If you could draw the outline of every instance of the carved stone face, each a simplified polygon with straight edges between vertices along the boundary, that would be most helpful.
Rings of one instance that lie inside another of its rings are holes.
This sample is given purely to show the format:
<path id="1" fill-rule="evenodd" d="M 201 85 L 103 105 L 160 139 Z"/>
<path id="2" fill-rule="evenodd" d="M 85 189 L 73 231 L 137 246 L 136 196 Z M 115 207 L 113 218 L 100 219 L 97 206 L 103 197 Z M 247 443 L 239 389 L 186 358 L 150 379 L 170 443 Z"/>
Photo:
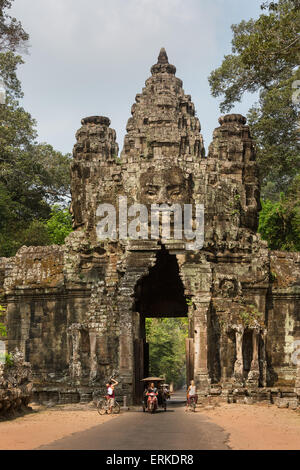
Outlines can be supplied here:
<path id="1" fill-rule="evenodd" d="M 82 213 L 81 202 L 79 201 L 75 201 L 75 204 L 72 200 L 69 211 L 72 217 L 72 225 L 73 229 L 77 228 L 78 226 L 82 225 Z"/>
<path id="2" fill-rule="evenodd" d="M 147 173 L 143 173 L 140 177 L 139 202 L 146 205 L 153 204 L 174 204 L 172 203 L 186 204 L 190 203 L 190 193 L 188 181 L 185 178 L 182 170 L 178 167 L 166 169 L 158 171 L 154 168 L 150 168 Z"/>
<path id="3" fill-rule="evenodd" d="M 224 279 L 220 282 L 220 286 L 223 297 L 229 297 L 227 298 L 234 297 L 237 293 L 237 285 L 236 280 L 230 279 Z"/>

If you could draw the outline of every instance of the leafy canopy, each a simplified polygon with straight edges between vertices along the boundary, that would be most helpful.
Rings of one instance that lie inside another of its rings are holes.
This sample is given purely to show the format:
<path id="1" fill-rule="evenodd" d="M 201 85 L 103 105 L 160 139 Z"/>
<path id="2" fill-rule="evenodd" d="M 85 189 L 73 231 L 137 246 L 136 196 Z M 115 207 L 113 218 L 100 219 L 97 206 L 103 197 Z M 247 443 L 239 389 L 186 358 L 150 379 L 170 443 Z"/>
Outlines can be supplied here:
<path id="1" fill-rule="evenodd" d="M 11 18 L 5 11 L 11 7 L 12 1 L 0 1 L 0 30 L 4 31 L 3 35 L 0 40 L 0 73 L 5 85 L 7 98 L 5 104 L 0 105 L 0 256 L 12 256 L 22 244 L 43 245 L 49 243 L 49 233 L 43 222 L 51 216 L 51 206 L 58 203 L 64 207 L 68 204 L 70 197 L 70 175 L 69 170 L 70 156 L 54 150 L 51 145 L 44 143 L 37 143 L 36 123 L 29 113 L 25 111 L 18 101 L 23 95 L 20 81 L 17 76 L 17 68 L 24 63 L 22 58 L 15 54 L 17 47 L 27 41 L 28 36 L 17 21 Z M 5 46 L 1 47 L 1 40 Z"/>
<path id="2" fill-rule="evenodd" d="M 221 112 L 229 112 L 235 103 L 241 101 L 245 92 L 259 92 L 259 101 L 253 105 L 248 114 L 248 120 L 253 135 L 257 142 L 257 153 L 263 197 L 268 197 L 274 200 L 278 200 L 280 191 L 286 191 L 295 177 L 300 171 L 299 132 L 299 102 L 292 100 L 293 86 L 300 79 L 299 64 L 300 0 L 279 0 L 275 2 L 264 2 L 261 7 L 263 13 L 256 19 L 244 20 L 233 26 L 232 53 L 225 56 L 221 65 L 209 75 L 209 82 L 213 97 L 223 97 L 220 106 Z"/>
<path id="3" fill-rule="evenodd" d="M 188 318 L 146 318 L 146 337 L 149 344 L 149 349 L 150 375 L 159 376 L 165 376 L 168 383 L 173 382 L 176 388 L 182 386 L 185 382 L 185 340 L 187 333 Z"/>
<path id="4" fill-rule="evenodd" d="M 51 244 L 59 244 L 59 245 L 63 244 L 65 239 L 72 231 L 72 218 L 70 213 L 68 209 L 61 209 L 59 205 L 54 205 L 51 211 L 51 216 L 46 223 L 46 225 Z"/>
<path id="5" fill-rule="evenodd" d="M 20 22 L 16 20 L 17 19 L 11 16 L 6 12 L 12 7 L 13 0 L 0 0 L 0 51 L 7 51 L 5 50 L 15 51 L 19 48 L 23 46 L 24 47 L 29 38 L 28 34 L 24 30 Z"/>
<path id="6" fill-rule="evenodd" d="M 298 175 L 285 196 L 282 192 L 279 202 L 273 202 L 270 200 L 262 201 L 262 210 L 260 214 L 259 225 L 258 231 L 261 233 L 263 239 L 268 241 L 269 248 L 279 250 L 296 251 L 300 251 L 300 175 Z"/>
<path id="7" fill-rule="evenodd" d="M 233 36 L 232 43 L 232 54 L 226 55 L 221 66 L 210 74 L 209 81 L 213 97 L 225 96 L 219 108 L 224 112 L 228 111 L 232 108 L 234 103 L 240 101 L 245 91 L 252 92 L 270 89 L 291 77 L 291 73 L 299 66 L 299 50 L 300 4 L 299 0 L 280 0 L 276 2 L 264 2 L 261 9 L 269 11 L 263 14 L 256 20 L 243 21 L 237 25 L 232 25 Z"/>

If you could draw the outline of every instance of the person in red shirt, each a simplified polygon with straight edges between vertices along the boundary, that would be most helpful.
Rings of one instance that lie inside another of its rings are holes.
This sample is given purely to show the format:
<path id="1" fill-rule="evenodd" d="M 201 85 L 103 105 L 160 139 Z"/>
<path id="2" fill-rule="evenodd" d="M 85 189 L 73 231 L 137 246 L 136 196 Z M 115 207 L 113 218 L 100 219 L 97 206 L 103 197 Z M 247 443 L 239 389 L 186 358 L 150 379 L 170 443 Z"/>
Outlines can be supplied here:
<path id="1" fill-rule="evenodd" d="M 115 386 L 119 385 L 118 384 L 118 382 L 111 378 L 111 379 L 106 385 L 107 389 L 107 393 L 106 398 L 108 402 L 109 409 L 109 413 L 112 413 L 112 409 L 114 405 L 115 397 Z"/>

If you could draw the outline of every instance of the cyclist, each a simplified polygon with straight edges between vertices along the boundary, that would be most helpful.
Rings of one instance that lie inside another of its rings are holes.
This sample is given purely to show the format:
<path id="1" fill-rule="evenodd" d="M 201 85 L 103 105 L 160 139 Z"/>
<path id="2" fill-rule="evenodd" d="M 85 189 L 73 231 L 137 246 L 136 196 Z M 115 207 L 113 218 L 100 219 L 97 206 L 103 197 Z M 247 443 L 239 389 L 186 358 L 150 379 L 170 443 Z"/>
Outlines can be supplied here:
<path id="1" fill-rule="evenodd" d="M 107 390 L 107 394 L 106 397 L 109 409 L 109 413 L 112 413 L 112 411 L 115 401 L 115 386 L 119 385 L 117 384 L 119 383 L 115 380 L 111 378 L 109 382 L 106 385 Z"/>
<path id="2" fill-rule="evenodd" d="M 186 410 L 188 409 L 188 405 L 191 403 L 191 399 L 194 399 L 195 405 L 197 402 L 197 397 L 198 399 L 196 392 L 196 388 L 194 380 L 191 380 L 190 385 L 188 388 L 187 393 L 187 399 Z"/>

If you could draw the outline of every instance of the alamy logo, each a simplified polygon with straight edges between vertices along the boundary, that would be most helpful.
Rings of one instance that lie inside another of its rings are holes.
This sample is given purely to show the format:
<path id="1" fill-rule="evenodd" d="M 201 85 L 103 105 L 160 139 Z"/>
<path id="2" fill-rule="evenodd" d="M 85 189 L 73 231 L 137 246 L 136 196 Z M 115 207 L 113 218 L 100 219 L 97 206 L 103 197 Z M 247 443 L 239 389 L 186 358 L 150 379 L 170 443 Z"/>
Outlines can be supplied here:
<path id="1" fill-rule="evenodd" d="M 291 358 L 291 360 L 294 365 L 299 365 L 300 367 L 300 340 L 297 340 L 293 342 L 293 352 Z"/>
<path id="2" fill-rule="evenodd" d="M 0 340 L 0 364 L 4 364 L 5 362 L 5 357 L 6 349 L 5 342 Z"/>
<path id="3" fill-rule="evenodd" d="M 0 104 L 5 104 L 6 102 L 6 91 L 4 82 L 2 78 L 0 78 Z"/>
<path id="4" fill-rule="evenodd" d="M 186 245 L 186 250 L 198 250 L 203 247 L 204 239 L 204 208 L 203 204 L 183 204 L 183 208 L 180 204 L 151 204 L 150 212 L 145 204 L 136 203 L 128 207 L 127 196 L 120 196 L 118 203 L 118 211 L 112 204 L 104 203 L 99 205 L 96 212 L 96 216 L 100 219 L 97 224 L 96 231 L 99 240 L 124 240 L 128 239 L 135 240 L 156 240 L 160 238 L 166 240 L 184 240 Z"/>
<path id="5" fill-rule="evenodd" d="M 294 105 L 299 105 L 300 103 L 300 80 L 296 80 L 292 83 L 292 87 L 295 91 L 292 94 L 292 101 Z"/>

